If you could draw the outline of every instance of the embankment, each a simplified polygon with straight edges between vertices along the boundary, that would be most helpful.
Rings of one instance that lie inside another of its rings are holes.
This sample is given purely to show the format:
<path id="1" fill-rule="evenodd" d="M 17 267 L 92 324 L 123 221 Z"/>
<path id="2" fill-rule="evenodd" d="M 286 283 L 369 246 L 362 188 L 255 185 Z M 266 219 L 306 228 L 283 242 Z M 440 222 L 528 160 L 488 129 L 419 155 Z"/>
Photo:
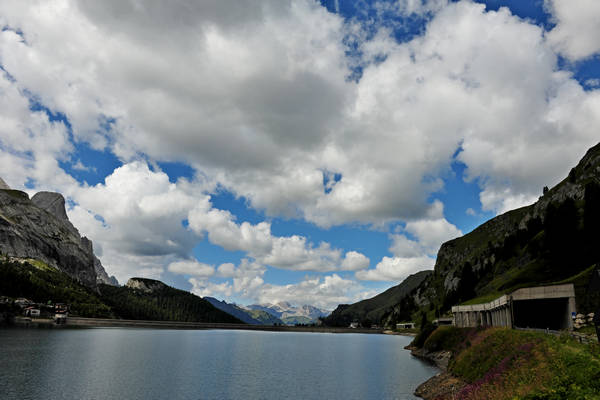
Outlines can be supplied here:
<path id="1" fill-rule="evenodd" d="M 424 342 L 423 347 L 411 349 L 413 355 L 435 362 L 444 371 L 418 387 L 414 394 L 425 399 L 447 400 L 452 399 L 474 400 L 479 399 L 493 400 L 522 398 L 533 399 L 600 399 L 600 348 L 598 343 L 581 343 L 566 334 L 559 336 L 500 328 L 479 329 L 469 328 L 441 327 L 434 331 Z"/>

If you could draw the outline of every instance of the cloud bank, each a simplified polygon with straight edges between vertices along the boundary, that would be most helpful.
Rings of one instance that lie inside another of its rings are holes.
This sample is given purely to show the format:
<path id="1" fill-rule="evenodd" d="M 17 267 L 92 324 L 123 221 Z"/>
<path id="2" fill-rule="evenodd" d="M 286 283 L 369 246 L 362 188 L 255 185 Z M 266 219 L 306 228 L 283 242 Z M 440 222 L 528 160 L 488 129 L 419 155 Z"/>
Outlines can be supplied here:
<path id="1" fill-rule="evenodd" d="M 6 1 L 0 4 L 0 162 L 3 178 L 14 188 L 59 190 L 71 199 L 70 219 L 93 241 L 108 271 L 122 279 L 137 273 L 159 278 L 165 271 L 188 276 L 197 293 L 243 294 L 272 299 L 299 288 L 341 300 L 340 290 L 365 290 L 355 280 L 343 278 L 336 271 L 354 271 L 357 279 L 398 281 L 416 270 L 433 266 L 438 244 L 462 233 L 443 216 L 443 204 L 434 200 L 453 161 L 466 164 L 465 180 L 479 184 L 482 209 L 497 213 L 535 201 L 543 187 L 555 184 L 596 140 L 600 119 L 600 90 L 585 90 L 558 62 L 559 54 L 574 62 L 598 55 L 599 14 L 597 1 L 581 1 L 587 7 L 570 7 L 566 0 L 547 0 L 545 5 L 557 24 L 549 31 L 511 14 L 510 10 L 486 11 L 484 5 L 466 1 L 454 3 L 401 1 L 387 6 L 378 3 L 376 15 L 429 16 L 421 34 L 399 43 L 388 26 L 371 25 L 367 34 L 361 24 L 330 12 L 314 1 L 206 2 L 69 1 Z M 312 243 L 305 235 L 274 236 L 268 218 L 299 218 L 324 228 L 349 224 L 380 229 L 400 223 L 402 230 L 390 233 L 390 252 L 373 261 L 354 249 L 339 249 L 326 242 Z M 96 186 L 87 185 L 65 172 L 64 164 L 76 170 L 94 169 L 76 154 L 78 144 L 113 153 L 123 163 Z M 257 265 L 252 276 L 239 276 L 242 265 L 208 265 L 190 255 L 200 240 L 243 254 L 248 263 Z M 266 214 L 267 220 L 253 224 L 212 206 L 211 196 L 218 186 L 248 200 L 249 206 Z M 260 272 L 267 267 L 325 273 L 284 289 L 265 282 Z M 177 161 L 192 166 L 196 177 L 173 182 L 154 164 L 158 161 Z"/>

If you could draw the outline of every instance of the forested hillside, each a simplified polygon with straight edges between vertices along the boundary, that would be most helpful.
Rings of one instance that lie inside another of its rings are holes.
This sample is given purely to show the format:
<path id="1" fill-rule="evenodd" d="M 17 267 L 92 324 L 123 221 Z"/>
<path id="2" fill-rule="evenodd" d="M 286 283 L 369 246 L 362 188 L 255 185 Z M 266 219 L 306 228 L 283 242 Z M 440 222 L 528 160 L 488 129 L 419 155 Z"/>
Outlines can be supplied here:
<path id="1" fill-rule="evenodd" d="M 111 307 L 117 315 L 125 319 L 195 322 L 216 322 L 239 323 L 243 322 L 227 313 L 216 308 L 207 301 L 188 292 L 170 287 L 159 281 L 139 278 L 131 278 L 127 286 L 119 287 L 104 285 L 99 286 L 103 301 Z M 130 284 L 133 280 L 146 284 L 141 288 L 132 288 Z"/>
<path id="2" fill-rule="evenodd" d="M 0 264 L 0 295 L 15 298 L 23 297 L 38 303 L 64 303 L 69 304 L 71 314 L 86 317 L 97 317 L 108 318 L 115 316 L 110 307 L 105 304 L 97 293 L 79 283 L 68 275 L 51 267 L 40 261 L 30 260 L 21 262 L 2 260 Z"/>
<path id="3" fill-rule="evenodd" d="M 188 292 L 172 288 L 159 281 L 137 279 L 141 281 L 152 282 L 152 290 L 146 290 L 102 284 L 98 285 L 98 292 L 83 285 L 63 272 L 40 261 L 30 260 L 10 261 L 4 258 L 0 263 L 0 295 L 15 299 L 26 298 L 37 303 L 64 303 L 70 306 L 70 315 L 84 317 L 136 319 L 170 321 L 242 323 L 238 319 L 214 307 L 203 299 Z"/>
<path id="4" fill-rule="evenodd" d="M 430 275 L 432 271 L 421 271 L 408 277 L 401 283 L 370 299 L 367 299 L 351 305 L 340 305 L 327 317 L 322 319 L 324 324 L 331 326 L 348 326 L 351 322 L 356 321 L 365 327 L 369 327 L 373 324 L 379 324 L 383 317 L 392 313 L 394 307 L 399 303 L 412 291 L 416 288 Z M 410 320 L 410 313 L 408 317 Z"/>

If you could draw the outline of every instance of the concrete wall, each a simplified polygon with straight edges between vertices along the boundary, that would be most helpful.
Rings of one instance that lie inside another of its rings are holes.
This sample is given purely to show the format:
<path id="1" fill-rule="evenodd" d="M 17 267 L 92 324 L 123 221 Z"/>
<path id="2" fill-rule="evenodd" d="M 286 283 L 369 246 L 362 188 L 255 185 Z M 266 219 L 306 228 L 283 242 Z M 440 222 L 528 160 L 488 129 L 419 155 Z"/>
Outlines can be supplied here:
<path id="1" fill-rule="evenodd" d="M 508 327 L 512 328 L 516 326 L 529 325 L 534 328 L 548 328 L 552 325 L 558 329 L 572 329 L 571 312 L 575 312 L 575 293 L 573 284 L 559 285 L 519 289 L 508 295 L 503 295 L 491 302 L 471 305 L 452 306 L 456 326 L 461 327 L 492 326 Z"/>

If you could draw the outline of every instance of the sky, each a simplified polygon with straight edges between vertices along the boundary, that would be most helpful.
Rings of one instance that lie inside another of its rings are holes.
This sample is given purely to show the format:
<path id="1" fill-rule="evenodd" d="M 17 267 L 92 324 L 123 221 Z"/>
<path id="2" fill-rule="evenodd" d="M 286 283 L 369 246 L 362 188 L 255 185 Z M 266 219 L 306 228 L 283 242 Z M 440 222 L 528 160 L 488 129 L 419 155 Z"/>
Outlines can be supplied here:
<path id="1" fill-rule="evenodd" d="M 309 304 L 326 309 L 374 296 L 417 271 L 433 268 L 439 244 L 467 233 L 495 215 L 536 201 L 544 187 L 556 185 L 600 137 L 600 2 L 596 0 L 464 1 L 428 0 L 296 0 L 208 1 L 67 0 L 0 1 L 0 175 L 11 187 L 33 193 L 42 190 L 60 191 L 66 197 L 68 216 L 81 233 L 93 240 L 94 249 L 108 273 L 124 283 L 132 276 L 154 278 L 190 292 L 241 304 L 288 302 L 298 305 Z"/>

